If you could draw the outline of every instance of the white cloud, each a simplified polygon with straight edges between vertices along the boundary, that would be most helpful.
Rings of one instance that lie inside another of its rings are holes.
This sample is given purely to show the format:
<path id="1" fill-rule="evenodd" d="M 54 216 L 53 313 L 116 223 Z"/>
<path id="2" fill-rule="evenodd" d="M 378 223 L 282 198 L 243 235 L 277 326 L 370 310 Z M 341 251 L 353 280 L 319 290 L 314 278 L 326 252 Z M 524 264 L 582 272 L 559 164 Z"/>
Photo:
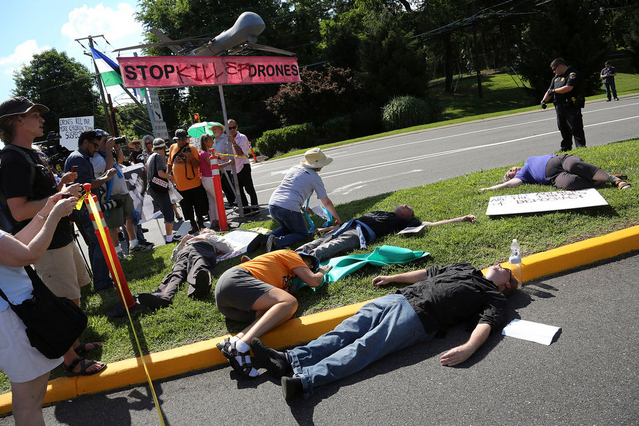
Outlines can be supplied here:
<path id="1" fill-rule="evenodd" d="M 16 47 L 14 53 L 8 56 L 0 58 L 0 67 L 4 68 L 4 74 L 12 74 L 14 70 L 25 64 L 30 62 L 35 54 L 38 54 L 51 48 L 48 46 L 44 46 L 38 47 L 36 40 L 28 40 Z"/>
<path id="2" fill-rule="evenodd" d="M 135 10 L 129 4 L 123 3 L 118 4 L 117 10 L 107 7 L 101 3 L 96 6 L 91 8 L 86 5 L 75 9 L 69 13 L 69 21 L 62 26 L 61 33 L 71 39 L 83 38 L 89 35 L 94 35 L 103 34 L 112 45 L 118 47 L 123 40 L 130 40 L 132 36 L 137 41 L 141 40 L 142 28 L 142 24 L 135 20 Z"/>

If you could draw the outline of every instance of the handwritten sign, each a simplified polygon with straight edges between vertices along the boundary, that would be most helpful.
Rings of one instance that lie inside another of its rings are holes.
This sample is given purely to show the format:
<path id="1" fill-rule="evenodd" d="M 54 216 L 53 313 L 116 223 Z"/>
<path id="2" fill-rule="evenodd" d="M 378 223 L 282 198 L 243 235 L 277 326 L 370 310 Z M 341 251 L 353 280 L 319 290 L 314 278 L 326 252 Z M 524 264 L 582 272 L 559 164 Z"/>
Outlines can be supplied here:
<path id="1" fill-rule="evenodd" d="M 60 118 L 59 121 L 59 133 L 61 137 L 60 142 L 61 145 L 72 151 L 78 147 L 78 140 L 81 133 L 86 130 L 94 130 L 94 116 L 84 116 L 82 117 Z"/>
<path id="2" fill-rule="evenodd" d="M 537 193 L 517 194 L 491 197 L 487 208 L 486 215 L 490 216 L 495 215 L 504 215 L 519 214 L 572 209 L 609 205 L 597 190 L 593 188 L 588 189 L 572 191 L 560 191 Z"/>
<path id="3" fill-rule="evenodd" d="M 124 84 L 127 88 L 160 87 L 175 87 L 209 85 L 223 85 L 301 82 L 297 58 L 279 57 L 241 57 L 170 56 L 166 57 L 122 57 L 118 58 Z"/>

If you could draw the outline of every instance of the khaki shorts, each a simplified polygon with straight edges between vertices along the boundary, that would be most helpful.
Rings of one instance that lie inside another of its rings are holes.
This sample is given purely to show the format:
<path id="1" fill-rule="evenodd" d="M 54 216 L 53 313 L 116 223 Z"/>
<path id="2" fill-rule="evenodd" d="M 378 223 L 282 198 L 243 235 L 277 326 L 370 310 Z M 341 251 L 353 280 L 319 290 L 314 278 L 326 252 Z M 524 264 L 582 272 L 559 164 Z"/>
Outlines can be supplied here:
<path id="1" fill-rule="evenodd" d="M 28 382 L 48 373 L 62 362 L 63 358 L 51 359 L 47 358 L 31 345 L 26 334 L 26 328 L 24 324 L 10 308 L 0 312 L 0 368 L 8 377 L 11 382 L 18 383 Z"/>
<path id="2" fill-rule="evenodd" d="M 127 218 L 130 218 L 134 209 L 133 200 L 129 194 L 112 194 L 110 198 L 119 202 L 121 207 L 104 212 L 104 218 L 107 226 L 111 229 L 117 229 L 124 225 Z"/>
<path id="3" fill-rule="evenodd" d="M 39 262 L 35 264 L 35 268 L 48 288 L 56 295 L 60 297 L 66 297 L 72 300 L 80 299 L 80 288 L 90 283 L 90 278 L 80 252 L 75 243 L 71 242 L 66 246 L 56 249 L 46 250 Z"/>

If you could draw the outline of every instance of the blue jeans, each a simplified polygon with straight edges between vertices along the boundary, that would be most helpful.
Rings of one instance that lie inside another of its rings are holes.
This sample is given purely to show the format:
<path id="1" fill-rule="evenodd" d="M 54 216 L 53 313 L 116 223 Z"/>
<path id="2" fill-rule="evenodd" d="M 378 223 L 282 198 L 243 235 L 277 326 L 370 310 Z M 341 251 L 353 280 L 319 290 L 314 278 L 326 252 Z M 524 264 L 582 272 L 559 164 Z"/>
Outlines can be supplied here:
<path id="1" fill-rule="evenodd" d="M 423 341 L 430 340 L 436 333 L 426 333 L 418 316 L 405 297 L 399 294 L 392 294 L 373 300 L 365 305 L 353 316 L 345 320 L 334 329 L 303 346 L 298 347 L 286 352 L 295 376 L 301 378 L 305 397 L 309 397 L 321 386 L 356 373 L 375 361 L 387 355 Z"/>
<path id="2" fill-rule="evenodd" d="M 78 211 L 79 222 L 78 225 L 82 227 L 86 243 L 88 247 L 90 261 L 92 270 L 94 291 L 107 289 L 113 287 L 113 282 L 109 274 L 109 270 L 93 226 L 87 208 L 84 207 Z"/>
<path id="3" fill-rule="evenodd" d="M 293 211 L 273 205 L 269 205 L 269 210 L 271 217 L 281 226 L 268 235 L 275 235 L 276 238 L 275 243 L 276 248 L 288 246 L 308 238 L 308 229 L 304 217 L 300 211 Z"/>
<path id="4" fill-rule="evenodd" d="M 611 93 L 612 91 L 612 95 L 615 99 L 617 98 L 616 85 L 614 81 L 613 81 L 609 83 L 604 83 L 606 91 L 607 99 L 611 101 Z"/>

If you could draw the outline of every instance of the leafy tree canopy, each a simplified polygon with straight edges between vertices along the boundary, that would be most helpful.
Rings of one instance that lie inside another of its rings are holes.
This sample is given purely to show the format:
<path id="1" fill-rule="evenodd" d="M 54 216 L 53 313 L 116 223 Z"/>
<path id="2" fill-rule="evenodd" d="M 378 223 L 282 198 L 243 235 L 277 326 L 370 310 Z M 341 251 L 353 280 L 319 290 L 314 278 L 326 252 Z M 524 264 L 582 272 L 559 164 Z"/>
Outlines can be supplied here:
<path id="1" fill-rule="evenodd" d="M 60 53 L 55 49 L 50 49 L 34 56 L 31 62 L 14 73 L 15 90 L 13 92 L 13 96 L 25 96 L 35 102 L 45 104 L 51 111 L 46 117 L 45 128 L 45 134 L 51 130 L 58 131 L 60 118 L 96 115 L 96 126 L 103 122 L 103 115 L 100 108 L 96 108 L 98 100 L 98 95 L 93 89 L 94 82 L 92 75 L 86 67 L 73 59 L 69 58 L 65 52 Z"/>

